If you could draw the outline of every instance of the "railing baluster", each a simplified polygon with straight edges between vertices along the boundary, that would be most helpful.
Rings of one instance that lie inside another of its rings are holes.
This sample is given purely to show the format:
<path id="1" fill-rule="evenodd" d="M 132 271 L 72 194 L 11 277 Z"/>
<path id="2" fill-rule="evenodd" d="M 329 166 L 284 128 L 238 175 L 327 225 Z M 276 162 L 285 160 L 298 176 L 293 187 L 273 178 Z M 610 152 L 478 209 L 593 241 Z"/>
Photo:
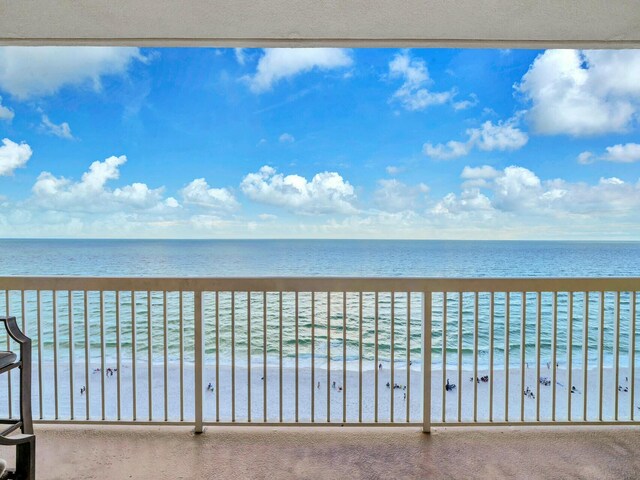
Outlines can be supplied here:
<path id="1" fill-rule="evenodd" d="M 326 374 L 327 376 L 327 422 L 331 422 L 330 411 L 330 402 L 331 394 L 330 396 L 331 388 L 330 389 L 331 382 L 331 368 L 330 364 L 331 360 L 330 346 L 331 338 L 331 292 L 327 292 L 327 365 L 327 370 Z"/>
<path id="2" fill-rule="evenodd" d="M 220 422 L 220 398 L 219 394 L 220 390 L 219 381 L 219 366 L 220 362 L 219 357 L 219 352 L 220 348 L 219 343 L 219 292 L 217 289 L 215 292 L 215 349 L 216 351 L 215 356 L 216 360 L 215 371 L 215 383 L 216 413 L 216 422 Z"/>
<path id="3" fill-rule="evenodd" d="M 495 292 L 491 292 L 489 299 L 490 305 L 489 320 L 490 324 L 489 329 L 489 362 L 490 366 L 489 379 L 489 421 L 493 423 L 493 402 L 494 380 L 494 316 Z"/>
<path id="4" fill-rule="evenodd" d="M 90 383 L 89 379 L 90 363 L 90 330 L 88 310 L 88 294 L 86 290 L 83 291 L 84 322 L 85 362 L 85 384 L 86 420 L 90 420 Z"/>
<path id="5" fill-rule="evenodd" d="M 251 423 L 251 292 L 247 292 L 247 421 Z"/>
<path id="6" fill-rule="evenodd" d="M 362 404 L 363 398 L 363 293 L 362 290 L 359 294 L 359 383 L 358 406 L 358 421 L 362 424 L 362 412 L 363 408 Z"/>
<path id="7" fill-rule="evenodd" d="M 136 354 L 137 347 L 136 342 L 136 297 L 135 292 L 133 289 L 131 292 L 131 335 L 132 377 L 132 417 L 133 421 L 137 421 L 137 387 Z M 182 387 L 181 389 L 181 400 L 182 398 Z M 181 327 L 180 331 L 182 331 Z"/>
<path id="8" fill-rule="evenodd" d="M 347 366 L 346 362 L 347 350 L 347 317 L 346 296 L 346 292 L 343 292 L 343 355 L 343 403 L 343 419 L 343 423 L 346 423 L 346 409 L 347 387 L 347 375 L 346 370 Z"/>
<path id="9" fill-rule="evenodd" d="M 474 374 L 473 383 L 474 387 L 473 394 L 473 421 L 477 423 L 477 411 L 478 397 L 477 393 L 478 383 L 478 328 L 479 318 L 478 320 L 479 298 L 478 300 L 479 293 L 474 291 L 474 343 L 473 347 L 474 363 Z"/>
<path id="10" fill-rule="evenodd" d="M 510 292 L 505 292 L 505 333 L 504 337 L 505 341 L 504 351 L 505 377 L 505 401 L 504 405 L 505 415 L 505 422 L 509 422 L 509 402 L 510 368 Z"/>
<path id="11" fill-rule="evenodd" d="M 116 292 L 116 370 L 117 392 L 117 419 L 121 421 L 121 339 L 120 337 L 121 333 L 120 310 L 120 292 L 118 289 Z M 165 317 L 166 319 L 166 312 Z"/>
<path id="12" fill-rule="evenodd" d="M 100 289 L 100 324 L 101 366 L 100 370 L 101 380 L 101 406 L 102 420 L 106 420 L 105 409 L 106 406 L 105 401 L 105 342 L 104 338 L 105 334 L 104 327 L 104 291 Z"/>
<path id="13" fill-rule="evenodd" d="M 179 379 L 180 401 L 180 422 L 184 421 L 184 310 L 184 291 L 180 289 L 179 296 Z"/>
<path id="14" fill-rule="evenodd" d="M 57 310 L 57 295 L 55 290 L 52 290 L 52 295 L 53 335 L 54 359 L 54 389 L 55 419 L 59 420 L 58 397 L 58 339 Z M 11 409 L 11 375 L 8 376 L 9 384 L 9 417 L 12 418 Z M 9 338 L 7 338 L 7 345 L 9 348 Z M 7 295 L 7 311 L 9 304 Z"/>
<path id="15" fill-rule="evenodd" d="M 442 398 L 442 410 L 441 415 L 443 424 L 446 421 L 446 397 L 447 389 L 446 391 L 447 353 L 447 328 L 448 306 L 448 292 L 443 292 L 443 302 L 442 347 L 442 392 L 441 390 Z"/>
<path id="16" fill-rule="evenodd" d="M 376 291 L 374 295 L 374 337 L 374 388 L 374 422 L 377 423 L 378 419 L 379 375 L 379 325 L 379 293 Z"/>
<path id="17" fill-rule="evenodd" d="M 410 422 L 410 404 L 411 382 L 411 320 L 411 293 L 409 290 L 407 293 L 407 320 L 406 360 L 406 400 L 406 423 Z"/>
<path id="18" fill-rule="evenodd" d="M 195 399 L 194 410 L 194 433 L 199 434 L 204 432 L 203 417 L 204 377 L 204 329 L 202 301 L 203 293 L 201 290 L 194 290 L 194 367 L 194 395 Z"/>
<path id="19" fill-rule="evenodd" d="M 537 303 L 536 310 L 536 383 L 536 421 L 540 422 L 540 362 L 541 348 L 540 344 L 541 340 L 541 323 L 542 309 L 541 302 L 542 292 L 536 292 Z"/>
<path id="20" fill-rule="evenodd" d="M 460 424 L 462 420 L 462 362 L 463 332 L 462 324 L 463 322 L 463 293 L 459 291 L 458 296 L 458 349 L 457 356 L 458 354 L 457 363 L 458 384 L 457 413 L 457 420 Z"/>
<path id="21" fill-rule="evenodd" d="M 573 388 L 572 379 L 573 374 L 572 369 L 573 347 L 573 316 L 574 292 L 569 292 L 568 315 L 568 337 L 567 360 L 567 415 L 568 421 L 571 421 L 572 415 L 572 392 Z"/>
<path id="22" fill-rule="evenodd" d="M 25 295 L 25 290 L 21 290 L 21 306 L 22 330 L 25 335 L 28 335 L 27 326 L 26 316 Z"/>
<path id="23" fill-rule="evenodd" d="M 521 380 L 521 396 L 520 394 L 521 400 L 520 421 L 524 422 L 525 411 L 524 404 L 525 378 L 526 356 L 526 301 L 527 303 L 526 292 L 521 292 L 521 324 L 520 328 L 521 334 L 521 368 L 520 372 Z"/>
<path id="24" fill-rule="evenodd" d="M 558 301 L 558 291 L 553 291 L 552 322 L 552 392 L 552 421 L 556 422 L 556 417 L 557 373 L 557 339 Z"/>
<path id="25" fill-rule="evenodd" d="M 422 429 L 423 433 L 429 433 L 431 425 L 431 372 L 432 368 L 431 361 L 432 335 L 432 292 L 428 291 L 423 293 L 422 346 L 422 368 L 423 410 L 422 414 L 423 420 L 423 424 Z"/>
<path id="26" fill-rule="evenodd" d="M 44 418 L 43 411 L 43 392 L 42 369 L 42 346 L 43 340 L 42 336 L 41 319 L 41 290 L 37 290 L 37 316 L 38 354 L 38 380 L 39 402 L 39 417 L 41 420 Z"/>
<path id="27" fill-rule="evenodd" d="M 7 375 L 8 397 L 7 395 L 8 407 L 8 415 L 10 419 L 13 418 L 12 411 L 12 392 L 11 371 L 9 371 Z M 5 291 L 5 305 L 6 317 L 10 317 L 10 292 L 7 288 Z M 6 337 L 6 344 L 7 350 L 11 351 L 10 337 L 8 334 Z M 57 411 L 57 380 L 55 385 L 56 393 L 56 419 L 58 418 Z M 57 378 L 57 364 L 53 366 L 56 373 L 56 380 Z M 54 339 L 55 337 L 55 331 L 54 333 Z M 55 306 L 55 299 L 54 304 Z"/>
<path id="28" fill-rule="evenodd" d="M 589 308 L 590 292 L 587 291 L 585 295 L 583 327 L 583 420 L 587 422 L 587 417 L 588 413 L 587 409 L 588 383 L 588 340 Z"/>
<path id="29" fill-rule="evenodd" d="M 236 391 L 235 378 L 236 369 L 235 364 L 235 291 L 232 291 L 231 294 L 231 421 L 235 423 L 235 409 L 236 405 L 235 396 Z"/>
<path id="30" fill-rule="evenodd" d="M 297 423 L 299 420 L 299 293 L 297 290 L 295 293 L 295 422 Z"/>
<path id="31" fill-rule="evenodd" d="M 75 416 L 74 415 L 74 372 L 73 365 L 74 361 L 73 338 L 73 314 L 72 291 L 69 289 L 67 298 L 68 310 L 68 318 L 69 326 L 68 335 L 69 357 L 69 374 L 70 396 L 70 419 L 73 420 Z M 23 320 L 24 318 L 24 295 L 22 299 L 23 309 Z"/>
<path id="32" fill-rule="evenodd" d="M 630 353 L 629 351 L 630 373 L 629 378 L 631 379 L 630 386 L 630 418 L 633 422 L 635 419 L 635 381 L 636 383 L 635 374 L 635 353 L 636 319 L 636 309 L 637 293 L 635 290 L 630 292 L 631 298 L 630 327 Z"/>
<path id="33" fill-rule="evenodd" d="M 263 421 L 267 422 L 268 413 L 267 410 L 267 354 L 267 305 L 266 290 L 263 293 Z"/>
<path id="34" fill-rule="evenodd" d="M 600 307 L 599 318 L 600 322 L 599 329 L 599 350 L 598 354 L 599 368 L 599 377 L 598 381 L 599 391 L 599 408 L 598 417 L 599 421 L 603 421 L 603 398 L 604 388 L 603 384 L 604 378 L 603 374 L 604 362 L 604 335 L 605 313 L 605 294 L 601 290 L 600 295 Z M 617 382 L 616 384 L 616 404 L 617 402 Z"/>
<path id="35" fill-rule="evenodd" d="M 164 373 L 163 385 L 164 389 L 164 420 L 168 422 L 168 331 L 167 308 L 167 291 L 163 289 L 163 351 L 164 363 L 163 367 Z M 117 333 L 119 336 L 119 327 L 117 327 Z M 117 344 L 119 350 L 119 338 Z M 118 353 L 118 360 L 119 358 L 119 351 Z M 119 389 L 118 391 L 118 398 L 119 396 Z M 119 384 L 119 377 L 118 382 Z"/>
<path id="36" fill-rule="evenodd" d="M 614 416 L 614 420 L 618 422 L 619 406 L 619 393 L 618 389 L 619 383 L 619 350 L 620 344 L 619 340 L 620 332 L 620 292 L 617 290 L 615 297 L 615 324 L 614 329 L 615 367 L 615 395 Z"/>
<path id="37" fill-rule="evenodd" d="M 311 326 L 310 324 L 311 332 L 311 423 L 315 422 L 315 391 L 316 387 L 315 380 L 315 293 L 313 290 L 311 293 Z"/>
<path id="38" fill-rule="evenodd" d="M 279 290 L 279 346 L 278 350 L 279 354 L 279 420 L 282 424 L 283 420 L 283 305 L 282 298 L 283 292 Z"/>
<path id="39" fill-rule="evenodd" d="M 25 335 L 29 334 L 28 333 L 27 328 L 26 314 L 25 297 L 25 290 L 21 290 L 20 292 L 21 296 L 21 306 L 22 330 Z"/>
<path id="40" fill-rule="evenodd" d="M 152 338 L 153 335 L 152 330 L 152 311 L 151 313 L 152 306 L 151 291 L 147 291 L 147 338 L 148 342 L 147 349 L 148 350 L 147 354 L 148 386 L 148 418 L 151 422 L 153 418 L 153 389 L 152 366 L 153 359 L 152 356 L 153 349 Z"/>
<path id="41" fill-rule="evenodd" d="M 395 386 L 395 367 L 394 351 L 395 337 L 395 292 L 390 292 L 391 298 L 391 308 L 390 331 L 390 404 L 390 422 L 394 423 L 394 408 Z"/>

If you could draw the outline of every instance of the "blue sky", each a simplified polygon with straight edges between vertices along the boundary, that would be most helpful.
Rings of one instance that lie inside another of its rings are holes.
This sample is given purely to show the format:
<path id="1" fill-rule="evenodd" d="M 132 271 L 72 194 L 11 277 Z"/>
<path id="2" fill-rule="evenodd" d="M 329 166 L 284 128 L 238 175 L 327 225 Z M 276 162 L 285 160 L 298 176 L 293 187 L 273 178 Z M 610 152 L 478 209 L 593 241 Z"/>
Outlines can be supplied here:
<path id="1" fill-rule="evenodd" d="M 422 50 L 362 49 L 156 49 L 63 47 L 0 47 L 0 226 L 4 237 L 272 238 L 639 239 L 640 227 L 640 51 Z"/>

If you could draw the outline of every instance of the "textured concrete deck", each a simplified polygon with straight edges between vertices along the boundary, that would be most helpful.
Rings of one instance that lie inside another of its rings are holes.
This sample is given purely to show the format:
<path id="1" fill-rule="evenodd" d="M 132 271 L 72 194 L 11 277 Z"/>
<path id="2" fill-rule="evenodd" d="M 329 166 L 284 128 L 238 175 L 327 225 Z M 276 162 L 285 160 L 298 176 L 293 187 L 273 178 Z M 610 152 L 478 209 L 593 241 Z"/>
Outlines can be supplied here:
<path id="1" fill-rule="evenodd" d="M 129 427 L 37 426 L 38 479 L 156 479 L 253 478 L 270 480 L 293 478 L 465 478 L 586 478 L 611 479 L 636 478 L 640 475 L 640 431 L 636 428 L 575 428 L 571 430 L 544 428 L 514 429 L 440 429 L 427 436 L 412 428 L 375 429 L 355 428 L 208 428 L 204 435 L 194 436 L 186 427 Z"/>

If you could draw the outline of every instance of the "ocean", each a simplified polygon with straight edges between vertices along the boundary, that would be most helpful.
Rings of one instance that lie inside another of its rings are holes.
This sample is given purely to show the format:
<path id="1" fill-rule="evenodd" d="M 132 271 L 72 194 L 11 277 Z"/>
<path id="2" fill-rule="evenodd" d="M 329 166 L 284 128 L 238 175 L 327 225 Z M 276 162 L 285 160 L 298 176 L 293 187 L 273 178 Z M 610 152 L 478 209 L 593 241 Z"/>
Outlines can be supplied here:
<path id="1" fill-rule="evenodd" d="M 0 275 L 153 276 L 322 276 L 415 277 L 580 277 L 637 276 L 640 271 L 640 242 L 454 241 L 234 240 L 44 240 L 0 240 Z M 302 356 L 310 356 L 311 326 L 316 329 L 316 357 L 326 356 L 326 318 L 311 321 L 309 297 L 301 294 L 299 350 Z M 228 362 L 231 351 L 231 293 L 220 295 L 220 336 L 218 348 L 222 362 Z M 50 360 L 53 350 L 53 293 L 42 292 L 43 357 Z M 395 358 L 400 361 L 406 357 L 406 295 L 400 293 L 396 298 Z M 246 293 L 235 298 L 236 324 L 235 353 L 243 359 L 247 348 Z M 390 351 L 390 296 L 380 294 L 379 358 L 388 359 Z M 267 352 L 270 359 L 276 359 L 280 351 L 278 332 L 277 294 L 268 297 L 269 318 Z M 541 349 L 544 359 L 550 359 L 551 337 L 551 295 L 542 295 Z M 178 358 L 178 297 L 169 293 L 167 309 L 169 317 L 169 357 Z M 72 297 L 74 344 L 79 360 L 83 349 L 83 316 L 81 292 L 73 292 Z M 68 299 L 65 292 L 56 301 L 58 349 L 68 347 Z M 489 345 L 487 309 L 489 295 L 480 295 L 479 302 L 481 311 L 478 343 L 481 363 L 487 363 Z M 100 344 L 98 320 L 100 315 L 98 294 L 89 294 L 90 329 L 92 358 L 99 354 Z M 495 342 L 496 363 L 504 352 L 504 294 L 495 298 Z M 512 297 L 513 318 L 510 327 L 512 362 L 519 362 L 520 336 L 520 296 Z M 363 354 L 366 360 L 374 356 L 374 313 L 370 303 L 364 310 Z M 260 293 L 251 298 L 255 318 L 251 320 L 253 333 L 252 354 L 260 360 L 262 353 Z M 114 356 L 116 346 L 114 299 L 105 306 L 105 334 L 106 356 Z M 442 352 L 442 297 L 437 295 L 434 299 L 433 355 L 436 362 Z M 457 299 L 450 297 L 446 348 L 453 359 L 457 351 Z M 126 291 L 121 296 L 123 358 L 127 358 L 131 349 L 131 322 L 126 319 L 132 301 Z M 412 298 L 411 333 L 411 355 L 417 359 L 420 353 L 420 335 L 419 298 Z M 566 328 L 567 298 L 560 296 L 558 305 L 559 323 L 558 357 L 566 358 Z M 598 298 L 592 297 L 589 359 L 597 360 L 598 327 Z M 192 303 L 185 299 L 184 351 L 187 361 L 193 353 Z M 630 294 L 622 293 L 621 298 L 621 353 L 628 345 Z M 153 336 L 162 339 L 162 294 L 152 295 Z M 293 323 L 286 320 L 283 331 L 283 356 L 290 361 L 295 355 L 295 342 Z M 332 317 L 332 359 L 341 359 L 341 316 Z M 358 358 L 357 325 L 349 318 L 347 359 L 350 363 Z M 462 342 L 464 363 L 470 363 L 473 343 L 473 325 L 465 322 Z M 574 335 L 580 340 L 583 323 L 580 318 L 584 299 L 578 294 L 574 306 L 575 318 Z M 535 346 L 535 323 L 528 323 L 525 331 L 526 355 L 533 354 Z M 31 324 L 36 316 L 35 291 L 27 294 L 26 317 Z M 136 315 L 146 319 L 146 296 L 143 292 L 136 297 Z M 9 310 L 18 316 L 21 310 L 19 292 L 10 292 Z M 205 301 L 206 332 L 213 332 L 213 303 Z M 146 331 L 140 330 L 135 350 L 142 356 L 147 350 Z M 613 354 L 613 336 L 609 326 L 605 331 L 604 354 Z M 341 313 L 342 295 L 338 292 L 331 297 L 332 315 Z M 205 339 L 206 352 L 210 359 L 217 347 L 209 333 Z M 284 317 L 292 315 L 292 297 L 284 294 Z M 357 297 L 347 298 L 347 309 L 355 316 L 357 309 Z M 320 298 L 316 307 L 317 316 L 326 310 L 326 298 Z M 154 341 L 153 357 L 159 359 L 163 352 L 159 341 Z M 605 315 L 613 315 L 613 297 L 606 299 Z M 462 305 L 466 315 L 473 306 L 471 297 L 465 297 Z M 527 310 L 528 319 L 535 317 L 535 302 L 530 301 Z M 0 312 L 8 310 L 3 294 L 0 299 Z M 582 358 L 576 349 L 576 364 Z"/>
<path id="2" fill-rule="evenodd" d="M 439 277 L 527 277 L 634 276 L 640 274 L 640 242 L 492 241 L 405 241 L 321 240 L 34 240 L 0 240 L 0 275 L 154 276 L 360 276 L 391 277 L 414 276 Z"/>

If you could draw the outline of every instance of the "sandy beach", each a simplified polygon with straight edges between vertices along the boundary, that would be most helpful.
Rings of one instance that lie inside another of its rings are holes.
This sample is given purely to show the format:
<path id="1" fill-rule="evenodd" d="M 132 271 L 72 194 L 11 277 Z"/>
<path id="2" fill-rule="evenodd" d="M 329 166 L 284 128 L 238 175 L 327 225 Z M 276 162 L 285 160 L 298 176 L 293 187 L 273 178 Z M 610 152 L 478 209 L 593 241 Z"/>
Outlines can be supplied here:
<path id="1" fill-rule="evenodd" d="M 311 369 L 301 363 L 298 373 L 298 421 L 311 422 L 311 395 L 314 397 L 314 417 L 317 422 L 327 421 L 327 388 L 329 384 L 330 421 L 343 422 L 343 401 L 346 396 L 346 422 L 359 421 L 359 371 L 351 366 L 346 372 L 346 385 L 343 381 L 342 363 L 332 364 L 329 380 L 325 366 L 315 368 L 313 383 Z M 393 395 L 393 422 L 407 422 L 407 404 L 410 422 L 421 422 L 421 373 L 419 364 L 411 368 L 409 385 L 405 366 L 396 366 L 392 381 L 390 364 L 384 363 L 378 371 L 378 422 L 391 421 L 391 400 Z M 217 388 L 214 365 L 206 365 L 204 377 L 205 387 L 204 414 L 206 421 L 216 421 L 216 397 L 220 398 L 219 421 L 248 421 L 247 369 L 245 364 L 235 366 L 235 409 L 232 409 L 232 373 L 230 365 L 220 365 Z M 472 421 L 474 417 L 474 394 L 477 395 L 477 421 L 489 421 L 491 381 L 476 383 L 470 381 L 473 369 L 463 369 L 459 383 L 457 369 L 447 368 L 446 377 L 457 386 L 453 391 L 445 391 L 446 421 L 457 421 L 459 397 L 461 421 Z M 525 369 L 525 382 L 521 384 L 520 368 L 509 368 L 508 420 L 519 421 L 523 411 L 525 420 L 535 420 L 538 401 L 540 406 L 539 420 L 546 421 L 552 420 L 553 386 L 539 384 L 539 397 L 521 399 L 523 390 L 528 386 L 534 395 L 538 395 L 535 366 Z M 101 365 L 92 363 L 87 385 L 83 365 L 79 363 L 74 366 L 74 379 L 73 419 L 86 419 L 86 396 L 89 395 L 89 419 L 102 420 L 102 371 L 92 371 Z M 578 390 L 569 394 L 567 371 L 560 367 L 557 371 L 555 420 L 567 420 L 568 397 L 571 401 L 572 420 L 582 420 L 585 394 L 582 369 L 573 369 L 572 385 Z M 34 418 L 56 419 L 53 364 L 42 364 L 42 415 L 40 409 L 38 369 L 34 364 L 33 395 Z M 287 364 L 282 371 L 282 420 L 290 423 L 296 419 L 296 370 Z M 166 407 L 166 418 L 170 421 L 181 420 L 179 362 L 170 362 L 167 369 L 168 401 Z M 280 381 L 278 364 L 268 364 L 266 377 L 268 421 L 280 421 Z M 251 364 L 251 421 L 264 421 L 263 397 L 264 373 L 262 364 Z M 133 420 L 133 381 L 131 364 L 120 366 L 120 419 Z M 147 363 L 137 362 L 136 420 L 149 421 L 148 372 Z M 152 420 L 165 421 L 164 382 L 164 366 L 156 364 L 152 366 Z M 362 421 L 375 422 L 375 368 L 362 371 Z M 58 365 L 58 419 L 71 419 L 69 363 Z M 603 420 L 613 420 L 615 415 L 615 369 L 606 366 L 603 371 Z M 182 412 L 185 420 L 194 419 L 194 364 L 184 363 Z M 495 370 L 493 377 L 493 421 L 505 420 L 505 370 Z M 117 374 L 104 377 L 105 394 L 104 418 L 109 421 L 118 419 Z M 587 420 L 599 419 L 599 397 L 598 368 L 588 370 L 587 405 Z M 432 422 L 442 422 L 443 375 L 441 367 L 432 371 Z M 629 388 L 629 392 L 618 391 L 618 419 L 630 419 L 630 385 L 627 368 L 619 368 L 619 386 Z M 8 409 L 6 381 L 3 377 L 0 381 L 0 414 L 6 414 Z M 13 411 L 17 412 L 17 372 L 13 373 Z M 552 371 L 542 364 L 539 376 L 551 379 Z M 487 369 L 478 369 L 478 376 L 491 375 Z M 88 386 L 87 393 L 80 394 L 82 386 Z M 215 390 L 206 390 L 209 381 Z M 396 382 L 400 388 L 389 388 Z M 107 368 L 116 366 L 107 362 Z"/>

